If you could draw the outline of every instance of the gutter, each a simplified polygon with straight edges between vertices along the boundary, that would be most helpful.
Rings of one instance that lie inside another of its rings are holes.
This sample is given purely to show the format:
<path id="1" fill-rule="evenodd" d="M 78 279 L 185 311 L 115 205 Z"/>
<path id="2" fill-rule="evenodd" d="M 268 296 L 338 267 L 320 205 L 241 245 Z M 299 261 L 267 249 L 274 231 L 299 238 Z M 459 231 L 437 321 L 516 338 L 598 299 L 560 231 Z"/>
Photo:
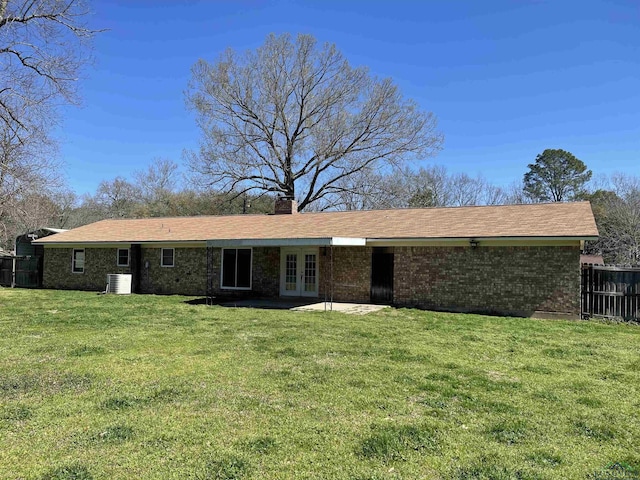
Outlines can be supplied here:
<path id="1" fill-rule="evenodd" d="M 455 237 L 431 237 L 427 238 L 423 237 L 413 237 L 371 238 L 367 238 L 367 244 L 374 244 L 400 242 L 433 243 L 466 242 L 473 240 L 480 241 L 578 241 L 597 240 L 599 236 L 589 236 L 580 235 L 576 236 L 483 236 Z"/>

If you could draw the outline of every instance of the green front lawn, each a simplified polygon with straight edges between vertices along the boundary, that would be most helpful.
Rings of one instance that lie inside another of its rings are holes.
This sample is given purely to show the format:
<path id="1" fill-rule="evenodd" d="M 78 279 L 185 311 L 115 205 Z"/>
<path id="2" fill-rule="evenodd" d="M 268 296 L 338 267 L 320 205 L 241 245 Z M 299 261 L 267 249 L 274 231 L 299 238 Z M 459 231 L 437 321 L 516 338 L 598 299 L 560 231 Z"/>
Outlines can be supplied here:
<path id="1" fill-rule="evenodd" d="M 640 478 L 640 330 L 638 326 L 477 316 L 390 309 L 364 316 L 213 307 L 186 304 L 187 297 L 134 296 L 100 296 L 93 293 L 1 289 L 0 294 L 0 477 L 10 479 L 418 479 L 591 479 Z"/>

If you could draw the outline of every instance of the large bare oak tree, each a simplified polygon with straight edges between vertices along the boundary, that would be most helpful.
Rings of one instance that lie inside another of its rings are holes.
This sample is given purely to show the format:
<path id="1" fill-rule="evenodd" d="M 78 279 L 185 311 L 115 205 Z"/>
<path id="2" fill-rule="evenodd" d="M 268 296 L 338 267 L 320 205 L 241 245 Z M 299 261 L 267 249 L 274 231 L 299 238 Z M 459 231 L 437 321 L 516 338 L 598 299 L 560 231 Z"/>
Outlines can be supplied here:
<path id="1" fill-rule="evenodd" d="M 202 136 L 199 152 L 187 153 L 194 179 L 203 185 L 234 192 L 270 192 L 299 200 L 299 210 L 320 200 L 325 200 L 341 192 L 344 179 L 366 169 L 400 166 L 410 159 L 423 159 L 437 152 L 442 143 L 442 135 L 437 131 L 435 115 L 420 109 L 415 102 L 405 99 L 391 80 L 374 78 L 365 67 L 353 68 L 332 43 L 319 46 L 311 35 L 298 35 L 295 40 L 287 34 L 268 36 L 263 46 L 242 55 L 228 49 L 213 65 L 202 59 L 195 64 L 186 96 L 188 106 L 195 111 Z"/>
<path id="2" fill-rule="evenodd" d="M 57 120 L 58 107 L 64 103 L 76 103 L 78 99 L 76 87 L 81 68 L 90 58 L 89 42 L 96 32 L 86 26 L 88 10 L 84 0 L 0 0 L 0 230 L 4 232 L 11 230 L 7 225 L 21 225 L 18 219 L 33 216 L 27 208 L 35 203 L 31 199 L 52 193 L 61 183 L 60 165 L 56 162 L 57 146 L 49 134 Z"/>
<path id="3" fill-rule="evenodd" d="M 39 124 L 51 120 L 57 106 L 62 102 L 72 103 L 77 100 L 76 89 L 78 76 L 81 68 L 88 59 L 87 41 L 91 39 L 96 32 L 86 27 L 87 7 L 83 0 L 0 0 L 0 119 L 6 126 L 15 130 L 18 135 L 28 134 L 34 123 Z"/>

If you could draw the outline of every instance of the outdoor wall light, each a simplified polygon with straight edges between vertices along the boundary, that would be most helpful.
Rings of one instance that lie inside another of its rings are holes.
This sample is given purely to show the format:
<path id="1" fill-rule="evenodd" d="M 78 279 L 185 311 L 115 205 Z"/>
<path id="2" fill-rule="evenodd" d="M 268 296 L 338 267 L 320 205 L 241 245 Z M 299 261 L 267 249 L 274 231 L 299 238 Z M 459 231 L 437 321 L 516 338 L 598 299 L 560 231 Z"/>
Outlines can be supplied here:
<path id="1" fill-rule="evenodd" d="M 479 245 L 479 241 L 476 241 L 478 240 L 472 238 L 469 242 L 470 246 L 472 249 L 476 249 Z"/>

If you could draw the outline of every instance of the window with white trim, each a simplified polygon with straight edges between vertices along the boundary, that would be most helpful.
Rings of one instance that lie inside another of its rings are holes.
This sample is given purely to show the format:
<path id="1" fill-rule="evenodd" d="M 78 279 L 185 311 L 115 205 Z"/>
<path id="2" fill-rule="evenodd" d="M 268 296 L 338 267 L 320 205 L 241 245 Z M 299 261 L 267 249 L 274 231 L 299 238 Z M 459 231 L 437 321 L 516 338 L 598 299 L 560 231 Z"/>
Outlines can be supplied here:
<path id="1" fill-rule="evenodd" d="M 85 249 L 73 249 L 72 258 L 72 273 L 84 273 L 85 257 Z"/>
<path id="2" fill-rule="evenodd" d="M 161 266 L 164 267 L 174 267 L 175 257 L 175 252 L 174 248 L 162 248 L 161 251 Z"/>
<path id="3" fill-rule="evenodd" d="M 221 287 L 227 289 L 251 289 L 252 275 L 252 248 L 224 248 L 222 251 Z"/>
<path id="4" fill-rule="evenodd" d="M 125 248 L 118 248 L 117 251 L 117 266 L 125 266 L 123 267 L 129 266 L 130 262 L 130 250 Z"/>

